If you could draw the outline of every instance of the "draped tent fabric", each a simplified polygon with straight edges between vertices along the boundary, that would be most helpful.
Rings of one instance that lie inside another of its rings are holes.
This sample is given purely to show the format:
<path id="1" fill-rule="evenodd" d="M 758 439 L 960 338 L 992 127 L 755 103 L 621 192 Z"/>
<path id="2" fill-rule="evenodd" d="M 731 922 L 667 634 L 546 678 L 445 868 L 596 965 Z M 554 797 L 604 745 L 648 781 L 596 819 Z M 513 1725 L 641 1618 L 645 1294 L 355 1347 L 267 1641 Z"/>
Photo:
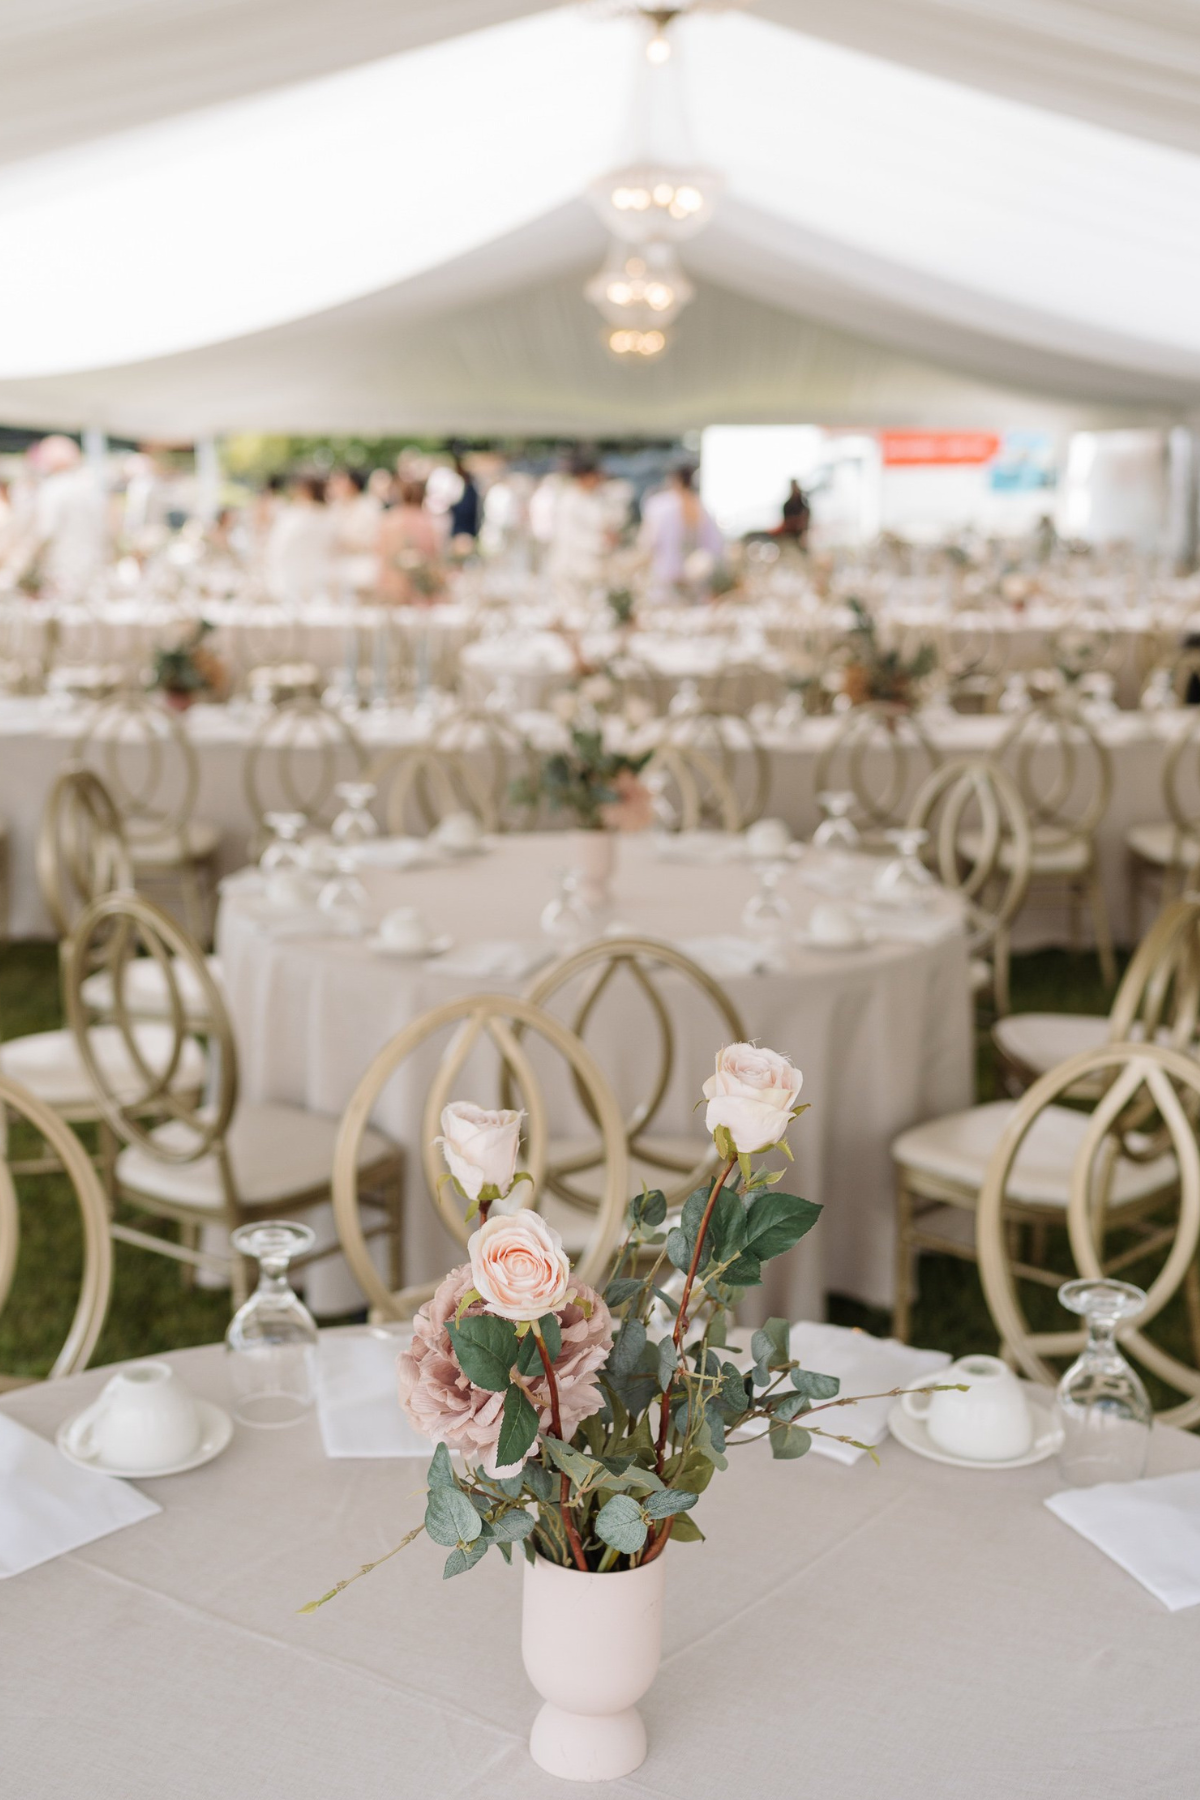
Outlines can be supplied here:
<path id="1" fill-rule="evenodd" d="M 1200 3 L 1154 0 L 1138 8 L 1079 0 L 766 0 L 752 12 L 701 13 L 677 21 L 667 70 L 647 73 L 638 26 L 584 9 L 484 0 L 328 9 L 293 0 L 287 55 L 273 56 L 282 9 L 270 0 L 176 0 L 177 42 L 160 0 L 45 0 L 0 7 L 0 253 L 11 278 L 0 292 L 0 416 L 29 424 L 95 425 L 146 437 L 230 430 L 673 431 L 716 420 L 820 419 L 851 424 L 1171 421 L 1200 407 L 1200 154 L 1199 84 L 1187 73 L 1200 57 Z M 646 83 L 659 98 L 656 152 L 716 169 L 725 183 L 712 224 L 681 251 L 698 292 L 661 363 L 631 370 L 611 362 L 581 284 L 604 256 L 604 233 L 581 196 L 591 180 L 646 148 Z M 31 90 L 66 24 L 64 94 L 72 92 L 75 36 L 124 74 L 83 118 L 92 140 L 53 142 L 53 123 L 22 138 L 22 69 Z M 175 54 L 193 36 L 205 55 Z"/>

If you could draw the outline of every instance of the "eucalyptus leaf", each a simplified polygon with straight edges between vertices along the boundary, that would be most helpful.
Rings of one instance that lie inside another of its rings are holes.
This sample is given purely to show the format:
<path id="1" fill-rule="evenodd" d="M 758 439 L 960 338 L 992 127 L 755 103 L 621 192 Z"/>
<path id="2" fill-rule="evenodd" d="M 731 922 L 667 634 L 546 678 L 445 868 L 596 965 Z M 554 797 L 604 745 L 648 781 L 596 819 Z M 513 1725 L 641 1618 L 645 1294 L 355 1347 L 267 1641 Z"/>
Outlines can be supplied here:
<path id="1" fill-rule="evenodd" d="M 472 1543 L 480 1536 L 482 1525 L 479 1515 L 467 1496 L 456 1487 L 437 1487 L 429 1493 L 424 1521 L 427 1533 L 433 1541 L 445 1547 L 455 1546 L 461 1543 Z"/>
<path id="2" fill-rule="evenodd" d="M 445 1443 L 440 1443 L 436 1448 L 427 1473 L 427 1486 L 431 1489 L 442 1487 L 453 1487 L 457 1486 L 448 1448 Z"/>
<path id="3" fill-rule="evenodd" d="M 791 1373 L 791 1381 L 793 1386 L 799 1393 L 812 1400 L 828 1400 L 836 1397 L 840 1390 L 840 1378 L 794 1368 Z"/>
<path id="4" fill-rule="evenodd" d="M 644 1281 L 631 1277 L 619 1277 L 609 1282 L 604 1291 L 604 1298 L 607 1305 L 611 1308 L 620 1307 L 641 1291 L 644 1285 Z"/>
<path id="5" fill-rule="evenodd" d="M 648 1529 L 640 1504 L 629 1495 L 618 1493 L 608 1500 L 596 1516 L 594 1528 L 597 1535 L 611 1547 L 625 1554 L 634 1554 L 644 1546 L 648 1533 Z"/>
<path id="6" fill-rule="evenodd" d="M 679 1353 L 672 1337 L 666 1337 L 657 1344 L 657 1376 L 660 1387 L 665 1390 L 679 1364 Z"/>
<path id="7" fill-rule="evenodd" d="M 536 1521 L 531 1514 L 520 1509 L 513 1509 L 504 1513 L 497 1519 L 489 1523 L 487 1529 L 488 1541 L 513 1543 L 522 1541 L 536 1529 Z"/>
<path id="8" fill-rule="evenodd" d="M 695 1522 L 687 1514 L 679 1513 L 673 1517 L 669 1535 L 672 1540 L 687 1542 L 705 1542 L 704 1535 Z"/>
<path id="9" fill-rule="evenodd" d="M 693 1247 L 684 1230 L 676 1226 L 667 1234 L 666 1247 L 667 1257 L 674 1267 L 685 1272 L 690 1265 Z"/>
<path id="10" fill-rule="evenodd" d="M 505 1399 L 496 1454 L 497 1465 L 503 1467 L 521 1462 L 536 1440 L 538 1432 L 538 1413 L 524 1393 L 516 1384 L 510 1386 Z"/>
<path id="11" fill-rule="evenodd" d="M 447 1559 L 443 1572 L 443 1579 L 449 1579 L 469 1569 L 481 1560 L 488 1547 L 488 1542 L 482 1539 L 471 1543 L 466 1548 L 456 1547 Z"/>
<path id="12" fill-rule="evenodd" d="M 771 1260 L 791 1249 L 816 1223 L 822 1209 L 818 1204 L 777 1190 L 757 1194 L 747 1210 L 746 1231 L 746 1248 L 761 1261 Z"/>
<path id="13" fill-rule="evenodd" d="M 539 1501 L 548 1502 L 554 1495 L 555 1483 L 552 1474 L 539 1461 L 526 1462 L 521 1478 Z"/>
<path id="14" fill-rule="evenodd" d="M 665 1195 L 662 1190 L 654 1189 L 647 1192 L 642 1199 L 640 1214 L 641 1223 L 654 1227 L 662 1223 L 667 1214 L 667 1203 Z"/>
<path id="15" fill-rule="evenodd" d="M 790 1361 L 790 1325 L 788 1320 L 774 1317 L 768 1319 L 763 1326 L 754 1332 L 751 1341 L 751 1353 L 756 1363 L 760 1363 L 769 1368 L 785 1367 Z"/>
<path id="16" fill-rule="evenodd" d="M 781 1429 L 772 1429 L 769 1434 L 773 1456 L 777 1459 L 793 1459 L 803 1456 L 811 1446 L 812 1434 L 801 1426 L 788 1424 Z"/>
<path id="17" fill-rule="evenodd" d="M 472 1385 L 489 1391 L 506 1392 L 510 1384 L 510 1371 L 517 1360 L 518 1346 L 515 1326 L 510 1321 L 486 1315 L 466 1316 L 458 1326 L 448 1322 L 446 1326 L 457 1363 Z"/>
<path id="18" fill-rule="evenodd" d="M 602 1464 L 567 1444 L 552 1437 L 546 1437 L 543 1441 L 552 1461 L 578 1486 L 602 1476 L 605 1472 Z"/>
<path id="19" fill-rule="evenodd" d="M 642 1508 L 647 1517 L 654 1519 L 661 1519 L 686 1511 L 697 1503 L 699 1495 L 689 1490 L 671 1487 L 652 1494 L 642 1503 Z"/>
<path id="20" fill-rule="evenodd" d="M 766 1403 L 775 1419 L 789 1422 L 810 1409 L 812 1403 L 805 1395 L 792 1393 L 774 1397 Z"/>
<path id="21" fill-rule="evenodd" d="M 627 1317 L 621 1327 L 609 1356 L 609 1367 L 617 1377 L 624 1377 L 633 1373 L 647 1341 L 646 1329 L 641 1320 L 634 1317 Z"/>

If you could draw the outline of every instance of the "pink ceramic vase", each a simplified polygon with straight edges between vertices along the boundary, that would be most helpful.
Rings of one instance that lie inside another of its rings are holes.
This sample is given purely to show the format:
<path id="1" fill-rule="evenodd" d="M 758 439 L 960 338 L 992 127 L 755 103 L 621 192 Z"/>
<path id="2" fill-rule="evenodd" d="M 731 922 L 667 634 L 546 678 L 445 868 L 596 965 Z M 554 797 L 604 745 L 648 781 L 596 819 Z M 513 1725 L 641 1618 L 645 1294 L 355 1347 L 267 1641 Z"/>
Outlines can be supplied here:
<path id="1" fill-rule="evenodd" d="M 525 1564 L 522 1639 L 522 1653 L 527 1674 L 544 1701 L 532 1728 L 529 1753 L 546 1772 L 566 1780 L 597 1781 L 624 1777 L 643 1763 L 647 1747 L 646 1729 L 636 1704 L 653 1683 L 660 1662 L 666 1557 L 662 1554 L 644 1568 L 599 1574 L 558 1567 L 540 1558 Z"/>
<path id="2" fill-rule="evenodd" d="M 580 876 L 580 896 L 589 910 L 595 913 L 603 913 L 612 903 L 611 887 L 616 861 L 616 833 L 605 829 L 595 830 L 580 830 L 574 833 L 572 849 L 573 864 Z"/>

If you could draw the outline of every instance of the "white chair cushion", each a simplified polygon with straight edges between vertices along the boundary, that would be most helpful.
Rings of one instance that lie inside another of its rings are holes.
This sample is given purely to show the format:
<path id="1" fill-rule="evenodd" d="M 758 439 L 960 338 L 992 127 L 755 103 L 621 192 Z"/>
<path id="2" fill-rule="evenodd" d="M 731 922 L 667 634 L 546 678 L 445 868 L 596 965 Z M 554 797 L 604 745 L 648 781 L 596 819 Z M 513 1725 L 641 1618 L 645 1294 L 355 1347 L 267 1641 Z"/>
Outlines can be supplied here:
<path id="1" fill-rule="evenodd" d="M 167 986 L 159 963 L 153 957 L 139 957 L 126 964 L 123 983 L 126 1007 L 132 1015 L 152 1018 L 168 1016 Z M 176 957 L 174 967 L 181 999 L 188 1019 L 204 1019 L 207 1015 L 205 997 L 188 963 Z M 103 968 L 85 979 L 81 987 L 81 996 L 86 1006 L 96 1013 L 104 1014 L 111 1011 L 113 998 L 112 979 Z M 223 980 L 219 958 L 208 956 L 204 960 L 209 973 L 219 988 Z"/>
<path id="2" fill-rule="evenodd" d="M 64 1029 L 19 1037 L 0 1045 L 0 1072 L 24 1085 L 48 1104 L 60 1109 L 89 1108 L 95 1105 L 95 1097 L 72 1033 Z M 122 1035 L 117 1026 L 97 1026 L 91 1033 L 92 1046 L 110 1089 L 121 1100 L 135 1100 L 144 1090 L 144 1081 L 134 1068 Z M 152 1070 L 165 1068 L 173 1045 L 173 1033 L 167 1025 L 146 1024 L 134 1027 L 140 1052 Z M 179 1091 L 203 1089 L 208 1065 L 202 1047 L 192 1038 L 185 1040 L 174 1086 Z"/>
<path id="3" fill-rule="evenodd" d="M 1033 835 L 1031 865 L 1034 874 L 1079 874 L 1087 869 L 1090 858 L 1090 845 L 1086 839 L 1060 839 L 1058 835 L 1040 834 L 1035 831 Z M 983 833 L 976 831 L 966 831 L 957 840 L 966 861 L 975 862 L 982 854 L 984 843 Z M 1000 844 L 998 860 L 1000 868 L 1006 871 L 1013 867 L 1014 847 L 1010 838 Z"/>
<path id="4" fill-rule="evenodd" d="M 243 1205 L 256 1207 L 296 1197 L 330 1183 L 340 1120 L 286 1105 L 240 1103 L 225 1139 L 237 1195 Z M 166 1163 L 138 1145 L 124 1148 L 116 1162 L 117 1183 L 133 1192 L 201 1210 L 219 1211 L 225 1205 L 217 1158 L 211 1154 L 190 1163 Z M 368 1130 L 361 1139 L 358 1162 L 361 1168 L 395 1152 L 395 1147 L 381 1134 Z M 152 1135 L 168 1147 L 185 1148 L 195 1140 L 191 1131 L 176 1121 L 158 1127 Z"/>
<path id="5" fill-rule="evenodd" d="M 140 838 L 131 834 L 129 848 L 134 868 L 167 868 L 177 866 L 184 862 L 202 860 L 214 854 L 219 844 L 220 835 L 217 827 L 208 821 L 195 820 L 187 824 L 182 833 L 172 833 L 160 838 Z"/>
<path id="6" fill-rule="evenodd" d="M 1017 1102 L 999 1100 L 912 1128 L 894 1141 L 891 1152 L 898 1165 L 978 1191 L 993 1151 L 1013 1115 Z M 1017 1202 L 1066 1208 L 1073 1164 L 1088 1126 L 1088 1115 L 1052 1104 L 1041 1112 L 1025 1139 L 1009 1177 L 1007 1196 Z M 1112 1205 L 1121 1206 L 1167 1188 L 1175 1176 L 1175 1159 L 1167 1154 L 1143 1165 L 1122 1158 L 1117 1164 L 1111 1191 Z"/>
<path id="7" fill-rule="evenodd" d="M 1103 1047 L 1108 1038 L 1109 1021 L 1106 1015 L 1077 1015 L 1046 1013 L 1029 1013 L 1010 1016 L 995 1023 L 992 1036 L 1003 1052 L 1025 1068 L 1041 1074 L 1079 1052 Z"/>
<path id="8" fill-rule="evenodd" d="M 986 991 L 993 985 L 994 973 L 992 966 L 985 960 L 981 958 L 972 958 L 969 965 L 969 976 L 972 992 L 976 994 Z"/>
<path id="9" fill-rule="evenodd" d="M 1126 833 L 1126 843 L 1129 849 L 1145 861 L 1164 867 L 1190 866 L 1200 853 L 1200 840 L 1189 836 L 1181 836 L 1173 822 L 1164 821 L 1132 826 Z"/>

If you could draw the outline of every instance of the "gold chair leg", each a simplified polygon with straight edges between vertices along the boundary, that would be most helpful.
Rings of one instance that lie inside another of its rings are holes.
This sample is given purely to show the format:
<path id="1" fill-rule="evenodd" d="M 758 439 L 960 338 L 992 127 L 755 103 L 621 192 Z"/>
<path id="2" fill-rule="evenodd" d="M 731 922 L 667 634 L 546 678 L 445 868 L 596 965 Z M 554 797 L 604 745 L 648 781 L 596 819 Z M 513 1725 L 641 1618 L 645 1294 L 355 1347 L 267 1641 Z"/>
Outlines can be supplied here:
<path id="1" fill-rule="evenodd" d="M 902 1172 L 898 1172 L 896 1195 L 896 1237 L 892 1326 L 892 1336 L 900 1342 L 907 1342 L 910 1336 L 913 1280 L 913 1259 L 915 1254 L 911 1241 L 912 1218 L 913 1214 L 912 1199 Z"/>
<path id="2" fill-rule="evenodd" d="M 1184 1276 L 1183 1285 L 1193 1357 L 1200 1366 L 1200 1264 L 1193 1258 Z"/>
<path id="3" fill-rule="evenodd" d="M 1111 933 L 1103 891 L 1098 872 L 1093 869 L 1088 879 L 1088 893 L 1092 914 L 1097 952 L 1105 985 L 1110 989 L 1116 988 L 1117 974 Z"/>

